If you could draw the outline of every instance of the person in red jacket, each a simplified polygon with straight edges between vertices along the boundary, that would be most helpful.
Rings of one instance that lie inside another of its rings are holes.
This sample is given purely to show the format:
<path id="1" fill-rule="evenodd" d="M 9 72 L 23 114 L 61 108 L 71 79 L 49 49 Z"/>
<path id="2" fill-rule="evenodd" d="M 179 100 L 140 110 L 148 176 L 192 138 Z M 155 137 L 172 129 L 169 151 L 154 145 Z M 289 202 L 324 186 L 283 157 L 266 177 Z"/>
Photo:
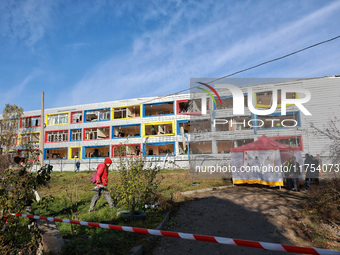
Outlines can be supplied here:
<path id="1" fill-rule="evenodd" d="M 111 196 L 107 189 L 108 179 L 108 169 L 111 164 L 112 164 L 112 160 L 109 158 L 105 158 L 104 163 L 99 164 L 97 168 L 96 182 L 95 193 L 93 197 L 90 205 L 89 212 L 93 212 L 94 207 L 101 196 L 101 194 L 103 194 L 109 205 L 111 209 L 112 208 L 114 207 Z"/>

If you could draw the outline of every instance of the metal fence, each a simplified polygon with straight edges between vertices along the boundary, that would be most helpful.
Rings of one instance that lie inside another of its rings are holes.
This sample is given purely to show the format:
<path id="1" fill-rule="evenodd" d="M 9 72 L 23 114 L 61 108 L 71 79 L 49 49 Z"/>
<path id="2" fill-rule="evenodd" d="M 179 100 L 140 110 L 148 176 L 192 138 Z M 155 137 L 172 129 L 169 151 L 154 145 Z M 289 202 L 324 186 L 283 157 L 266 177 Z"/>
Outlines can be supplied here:
<path id="1" fill-rule="evenodd" d="M 158 167 L 162 169 L 170 169 L 189 168 L 188 160 L 175 160 L 170 157 L 165 157 L 167 158 L 162 157 L 156 158 L 149 158 L 145 161 L 150 164 L 150 167 Z M 53 166 L 53 172 L 73 171 L 77 170 L 76 169 L 76 163 L 78 160 L 73 161 L 60 159 L 54 159 L 52 160 L 44 160 L 44 164 L 49 164 Z M 92 158 L 87 159 L 83 159 L 79 160 L 80 164 L 80 171 L 96 171 L 98 164 L 103 163 L 105 159 Z M 112 164 L 109 169 L 113 171 L 116 170 L 119 162 L 114 159 Z M 31 167 L 31 171 L 35 172 L 40 169 L 40 165 L 38 163 L 34 163 Z"/>

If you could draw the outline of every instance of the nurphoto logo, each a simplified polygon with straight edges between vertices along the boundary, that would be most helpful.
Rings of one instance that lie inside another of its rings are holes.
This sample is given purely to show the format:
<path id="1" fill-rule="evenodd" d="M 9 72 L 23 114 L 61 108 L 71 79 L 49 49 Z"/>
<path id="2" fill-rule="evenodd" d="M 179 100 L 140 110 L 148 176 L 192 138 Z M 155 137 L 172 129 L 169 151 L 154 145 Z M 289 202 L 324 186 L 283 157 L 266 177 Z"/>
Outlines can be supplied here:
<path id="1" fill-rule="evenodd" d="M 287 105 L 294 105 L 305 115 L 310 116 L 311 114 L 304 106 L 303 104 L 308 102 L 311 98 L 311 94 L 308 90 L 301 88 L 290 88 L 284 87 L 280 88 L 281 92 L 281 115 L 286 115 L 287 109 L 286 111 Z M 231 92 L 233 99 L 233 115 L 245 115 L 244 96 L 243 91 L 238 87 L 234 85 L 228 84 L 216 84 L 215 87 L 217 89 L 227 89 Z M 269 115 L 275 112 L 278 106 L 277 102 L 278 100 L 278 88 L 277 86 L 272 89 L 272 104 L 270 109 L 256 109 L 253 104 L 253 100 L 254 94 L 251 87 L 248 87 L 248 107 L 251 113 L 262 116 Z M 302 98 L 287 98 L 287 93 L 296 93 L 303 94 L 306 96 Z M 206 86 L 212 90 L 216 95 L 222 105 L 220 97 L 215 89 L 208 85 L 203 83 L 199 83 Z M 205 89 L 199 88 L 206 92 L 212 97 L 216 106 L 216 101 L 211 93 Z M 207 97 L 202 97 L 202 105 L 206 105 Z M 207 110 L 205 106 L 202 109 L 202 115 L 207 114 Z"/>

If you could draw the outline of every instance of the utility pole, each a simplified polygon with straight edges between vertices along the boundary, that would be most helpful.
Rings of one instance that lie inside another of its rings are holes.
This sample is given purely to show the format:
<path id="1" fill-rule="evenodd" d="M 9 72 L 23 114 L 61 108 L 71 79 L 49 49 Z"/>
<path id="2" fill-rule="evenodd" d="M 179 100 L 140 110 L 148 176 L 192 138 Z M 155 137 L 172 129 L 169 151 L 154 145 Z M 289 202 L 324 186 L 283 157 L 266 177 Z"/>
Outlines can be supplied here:
<path id="1" fill-rule="evenodd" d="M 44 92 L 42 92 L 41 110 L 40 127 L 41 125 L 40 134 L 40 143 L 39 147 L 40 153 L 40 161 L 41 167 L 44 166 L 44 128 L 45 124 L 44 117 Z"/>

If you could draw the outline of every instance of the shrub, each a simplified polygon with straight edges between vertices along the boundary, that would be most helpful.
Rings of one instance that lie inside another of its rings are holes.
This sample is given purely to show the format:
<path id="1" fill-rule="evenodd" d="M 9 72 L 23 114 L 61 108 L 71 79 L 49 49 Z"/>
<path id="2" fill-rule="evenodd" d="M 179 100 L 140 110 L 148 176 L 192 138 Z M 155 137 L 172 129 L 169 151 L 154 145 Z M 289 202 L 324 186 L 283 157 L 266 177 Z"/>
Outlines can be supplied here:
<path id="1" fill-rule="evenodd" d="M 15 170 L 10 168 L 3 171 L 2 179 L 0 181 L 1 192 L 0 201 L 0 207 L 2 212 L 17 213 L 21 213 L 25 211 L 23 210 L 32 204 L 34 196 L 33 191 L 40 185 L 45 185 L 50 177 L 49 175 L 52 168 L 43 168 L 38 171 L 38 174 L 34 174 Z M 6 220 L 8 221 L 7 226 L 0 236 L 0 254 L 32 254 L 37 247 L 39 239 L 37 231 L 33 229 L 29 230 L 28 227 L 28 221 L 18 217 L 6 216 L 6 215 L 0 218 L 0 225 L 2 228 L 5 224 Z"/>
<path id="2" fill-rule="evenodd" d="M 339 179 L 332 179 L 330 180 L 324 180 L 318 185 L 312 185 L 309 190 L 309 196 L 307 201 L 305 205 L 306 209 L 315 210 L 316 214 L 322 219 L 327 221 L 332 220 L 340 223 L 340 183 Z"/>
<path id="3" fill-rule="evenodd" d="M 141 208 L 145 203 L 151 203 L 155 201 L 156 197 L 156 191 L 159 184 L 161 180 L 156 180 L 156 176 L 159 172 L 159 169 L 155 167 L 146 167 L 146 162 L 144 157 L 132 158 L 124 158 L 120 157 L 118 165 L 119 176 L 118 180 L 116 184 L 111 191 L 115 200 L 120 204 L 127 206 L 129 210 L 130 214 L 134 214 L 137 208 Z"/>

